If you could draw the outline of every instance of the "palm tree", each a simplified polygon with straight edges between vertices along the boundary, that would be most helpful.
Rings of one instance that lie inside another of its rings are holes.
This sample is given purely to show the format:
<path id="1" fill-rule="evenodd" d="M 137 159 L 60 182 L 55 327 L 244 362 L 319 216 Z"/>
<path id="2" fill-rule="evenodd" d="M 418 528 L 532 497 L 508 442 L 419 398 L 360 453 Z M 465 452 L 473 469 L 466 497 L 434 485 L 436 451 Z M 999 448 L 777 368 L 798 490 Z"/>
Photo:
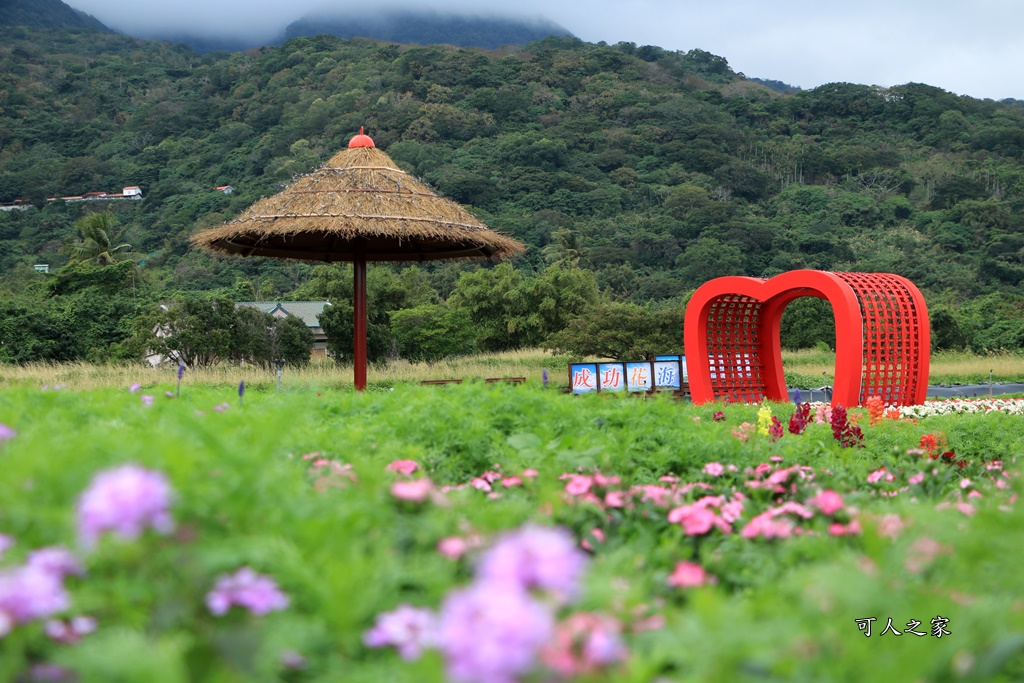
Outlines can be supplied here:
<path id="1" fill-rule="evenodd" d="M 105 211 L 90 214 L 82 218 L 75 223 L 82 237 L 82 241 L 67 245 L 60 251 L 68 253 L 70 262 L 85 261 L 94 262 L 101 266 L 113 264 L 130 251 L 131 245 L 126 243 L 114 245 L 116 241 L 120 238 L 124 230 L 114 232 L 117 227 L 116 219 L 111 211 Z"/>

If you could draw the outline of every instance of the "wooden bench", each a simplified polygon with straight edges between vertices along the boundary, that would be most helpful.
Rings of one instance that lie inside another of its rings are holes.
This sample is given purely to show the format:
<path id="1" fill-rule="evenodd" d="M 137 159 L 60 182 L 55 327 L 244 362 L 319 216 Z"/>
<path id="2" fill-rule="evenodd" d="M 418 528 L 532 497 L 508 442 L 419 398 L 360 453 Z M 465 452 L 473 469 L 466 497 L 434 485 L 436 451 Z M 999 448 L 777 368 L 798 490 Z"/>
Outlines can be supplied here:
<path id="1" fill-rule="evenodd" d="M 441 379 L 437 380 L 422 380 L 420 385 L 439 385 L 456 384 L 460 384 L 464 381 L 461 379 Z"/>
<path id="2" fill-rule="evenodd" d="M 495 383 L 500 382 L 516 384 L 525 383 L 527 379 L 524 377 L 502 377 L 498 378 L 489 378 L 485 379 L 485 383 Z"/>

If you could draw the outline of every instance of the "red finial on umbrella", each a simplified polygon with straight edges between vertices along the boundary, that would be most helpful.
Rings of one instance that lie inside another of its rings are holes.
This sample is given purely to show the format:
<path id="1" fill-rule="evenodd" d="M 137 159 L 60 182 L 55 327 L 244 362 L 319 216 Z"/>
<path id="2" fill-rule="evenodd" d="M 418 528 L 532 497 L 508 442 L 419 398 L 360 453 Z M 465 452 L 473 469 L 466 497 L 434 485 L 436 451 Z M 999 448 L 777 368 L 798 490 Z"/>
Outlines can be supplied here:
<path id="1" fill-rule="evenodd" d="M 373 140 L 368 136 L 364 134 L 364 127 L 360 126 L 360 133 L 351 139 L 348 146 L 349 148 L 364 147 L 375 147 Z"/>

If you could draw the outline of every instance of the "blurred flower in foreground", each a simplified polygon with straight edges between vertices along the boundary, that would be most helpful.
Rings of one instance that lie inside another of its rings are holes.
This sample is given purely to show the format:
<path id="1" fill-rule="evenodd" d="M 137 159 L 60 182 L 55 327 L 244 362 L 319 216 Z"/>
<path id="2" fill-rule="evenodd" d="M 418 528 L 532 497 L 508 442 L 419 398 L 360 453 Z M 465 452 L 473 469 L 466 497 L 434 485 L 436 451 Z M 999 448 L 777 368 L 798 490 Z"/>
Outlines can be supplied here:
<path id="1" fill-rule="evenodd" d="M 0 639 L 10 632 L 16 625 L 49 616 L 67 609 L 70 601 L 63 584 L 63 572 L 52 570 L 44 561 L 33 565 L 30 561 L 24 565 L 0 571 Z"/>
<path id="2" fill-rule="evenodd" d="M 438 631 L 438 647 L 445 657 L 450 679 L 462 683 L 510 683 L 532 670 L 540 648 L 549 642 L 554 631 L 554 618 L 549 606 L 536 600 L 525 591 L 508 584 L 499 584 L 483 581 L 449 594 L 441 607 Z"/>
<path id="3" fill-rule="evenodd" d="M 477 573 L 479 579 L 485 582 L 509 585 L 523 590 L 536 589 L 547 591 L 563 601 L 573 598 L 579 590 L 578 585 L 585 568 L 586 556 L 577 546 L 574 537 L 564 529 L 527 525 L 502 537 L 484 556 Z"/>
<path id="4" fill-rule="evenodd" d="M 288 597 L 282 593 L 272 578 L 259 574 L 249 567 L 243 567 L 233 574 L 226 574 L 219 577 L 214 588 L 206 595 L 206 604 L 213 615 L 220 616 L 225 615 L 233 604 L 248 610 L 253 614 L 260 615 L 286 608 L 289 603 Z"/>
<path id="5" fill-rule="evenodd" d="M 553 642 L 542 650 L 541 657 L 546 666 L 566 678 L 592 673 L 603 667 L 625 659 L 628 653 L 620 637 L 622 626 L 617 618 L 597 613 L 579 612 L 571 615 L 557 626 Z"/>
<path id="6" fill-rule="evenodd" d="M 6 424 L 0 423 L 0 444 L 6 441 L 14 438 L 17 434 L 15 430 Z"/>
<path id="7" fill-rule="evenodd" d="M 133 464 L 127 464 L 98 473 L 78 500 L 77 519 L 80 540 L 87 547 L 93 547 L 102 532 L 110 531 L 124 539 L 136 539 L 148 525 L 161 534 L 169 533 L 175 526 L 168 510 L 171 500 L 172 490 L 164 474 Z"/>
<path id="8" fill-rule="evenodd" d="M 408 661 L 417 659 L 424 649 L 434 647 L 436 635 L 436 617 L 430 609 L 416 608 L 404 603 L 392 611 L 379 614 L 373 628 L 364 633 L 363 642 L 369 647 L 376 648 L 390 646 L 395 647 L 402 658 Z"/>

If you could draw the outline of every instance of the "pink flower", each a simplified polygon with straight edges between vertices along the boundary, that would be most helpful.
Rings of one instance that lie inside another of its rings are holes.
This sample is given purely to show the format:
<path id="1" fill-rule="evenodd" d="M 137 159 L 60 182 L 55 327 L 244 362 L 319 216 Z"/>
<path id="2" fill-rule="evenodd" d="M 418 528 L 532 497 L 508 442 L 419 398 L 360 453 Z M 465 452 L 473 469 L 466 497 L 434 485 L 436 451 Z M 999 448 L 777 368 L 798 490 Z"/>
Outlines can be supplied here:
<path id="1" fill-rule="evenodd" d="M 908 478 L 908 482 L 913 485 L 919 484 L 923 482 L 924 478 L 924 473 L 920 472 Z"/>
<path id="2" fill-rule="evenodd" d="M 385 469 L 388 471 L 397 473 L 403 475 L 410 475 L 420 469 L 420 465 L 413 460 L 405 459 L 393 461 L 387 465 Z"/>
<path id="3" fill-rule="evenodd" d="M 140 389 L 142 384 L 138 383 L 133 383 L 129 388 L 129 392 L 134 393 Z"/>
<path id="4" fill-rule="evenodd" d="M 154 401 L 154 397 L 150 395 L 142 395 L 141 400 L 142 404 L 147 407 L 152 406 Z"/>
<path id="5" fill-rule="evenodd" d="M 219 616 L 225 615 L 232 605 L 241 607 L 256 615 L 263 615 L 273 611 L 285 609 L 289 603 L 288 597 L 280 591 L 273 579 L 257 573 L 249 567 L 243 567 L 234 573 L 222 575 L 218 578 L 214 587 L 206 596 L 206 604 L 212 614 Z"/>
<path id="6" fill-rule="evenodd" d="M 717 515 L 706 507 L 693 504 L 675 508 L 669 512 L 668 519 L 670 523 L 682 525 L 685 535 L 699 535 L 707 533 L 715 526 L 724 525 L 724 521 L 718 519 Z M 728 532 L 728 525 L 723 531 Z"/>
<path id="7" fill-rule="evenodd" d="M 732 435 L 740 441 L 743 442 L 747 442 L 755 431 L 756 427 L 748 422 L 743 422 L 740 426 L 732 430 Z"/>
<path id="8" fill-rule="evenodd" d="M 397 481 L 391 484 L 390 491 L 393 496 L 400 500 L 421 503 L 428 497 L 433 487 L 431 480 L 427 478 L 422 478 L 408 481 Z"/>
<path id="9" fill-rule="evenodd" d="M 517 476 L 509 476 L 511 477 L 506 477 L 500 480 L 500 482 L 504 487 L 508 488 L 518 486 L 522 486 L 523 482 L 521 478 Z"/>
<path id="10" fill-rule="evenodd" d="M 886 468 L 884 466 L 869 474 L 866 480 L 869 483 L 876 483 L 883 479 L 887 482 L 894 481 L 894 476 L 891 474 L 886 472 Z"/>
<path id="11" fill-rule="evenodd" d="M 476 489 L 482 491 L 487 492 L 491 492 L 492 488 L 491 483 L 484 479 L 485 478 L 477 477 L 471 481 L 471 486 Z"/>
<path id="12" fill-rule="evenodd" d="M 464 539 L 457 536 L 450 536 L 440 540 L 437 545 L 437 549 L 440 554 L 452 560 L 457 560 L 469 549 L 469 543 Z"/>
<path id="13" fill-rule="evenodd" d="M 844 505 L 842 498 L 838 493 L 830 489 L 826 489 L 818 494 L 810 500 L 810 503 L 819 509 L 823 514 L 831 516 L 840 510 Z"/>
<path id="14" fill-rule="evenodd" d="M 124 539 L 136 539 L 146 527 L 151 527 L 159 533 L 165 534 L 173 530 L 174 524 L 168 510 L 172 494 L 170 485 L 162 473 L 146 469 L 134 464 L 127 464 L 98 473 L 79 499 L 77 509 L 79 537 L 86 547 L 94 546 L 100 534 L 109 530 Z"/>
<path id="15" fill-rule="evenodd" d="M 879 536 L 890 538 L 896 538 L 905 526 L 904 522 L 897 514 L 885 514 L 879 521 L 877 529 Z"/>
<path id="16" fill-rule="evenodd" d="M 607 507 L 614 508 L 621 508 L 625 506 L 626 500 L 626 496 L 625 492 L 618 490 L 614 490 L 606 493 L 604 502 Z"/>
<path id="17" fill-rule="evenodd" d="M 572 475 L 564 487 L 567 494 L 574 496 L 579 496 L 588 493 L 593 483 L 592 477 L 584 475 Z"/>
<path id="18" fill-rule="evenodd" d="M 668 578 L 667 582 L 670 586 L 682 588 L 699 587 L 709 583 L 709 578 L 704 568 L 698 564 L 682 561 L 677 563 L 672 573 Z"/>
<path id="19" fill-rule="evenodd" d="M 0 444 L 12 439 L 16 436 L 17 432 L 11 427 L 5 424 L 0 423 Z"/>
<path id="20" fill-rule="evenodd" d="M 725 469 L 720 463 L 716 462 L 712 462 L 706 464 L 703 469 L 706 474 L 716 477 L 720 476 L 724 473 Z"/>
<path id="21" fill-rule="evenodd" d="M 424 649 L 428 649 L 436 646 L 437 632 L 437 618 L 432 611 L 422 608 L 416 608 L 406 604 L 401 604 L 394 611 L 378 614 L 373 628 L 364 633 L 363 642 L 369 647 L 376 648 L 390 646 L 395 647 L 402 658 L 408 661 L 417 660 Z"/>
<path id="22" fill-rule="evenodd" d="M 793 529 L 793 524 L 789 519 L 783 518 L 777 521 L 773 519 L 770 511 L 761 514 L 750 520 L 742 530 L 742 537 L 750 539 L 761 536 L 767 539 L 780 538 L 787 538 L 792 535 Z"/>
<path id="23" fill-rule="evenodd" d="M 591 537 L 599 543 L 604 543 L 606 537 L 604 532 L 600 527 L 595 527 L 589 531 L 589 536 Z M 580 543 L 581 547 L 585 550 L 589 551 L 593 551 L 593 546 L 588 538 L 583 538 Z"/>
<path id="24" fill-rule="evenodd" d="M 922 571 L 940 554 L 948 553 L 949 549 L 941 545 L 940 543 L 929 537 L 922 537 L 917 539 L 910 545 L 905 562 L 905 565 L 908 570 L 916 574 Z"/>
<path id="25" fill-rule="evenodd" d="M 528 478 L 532 479 L 537 477 L 540 473 L 536 470 L 532 469 L 525 469 L 522 473 L 522 477 Z"/>
<path id="26" fill-rule="evenodd" d="M 604 667 L 624 659 L 629 653 L 620 639 L 621 623 L 613 617 L 594 613 L 579 612 L 570 615 L 556 629 L 553 642 L 541 650 L 541 658 L 545 665 L 564 679 L 593 673 Z"/>
<path id="27" fill-rule="evenodd" d="M 973 516 L 977 510 L 970 503 L 961 502 L 956 505 L 957 510 L 963 514 L 969 516 Z"/>
<path id="28" fill-rule="evenodd" d="M 962 489 L 966 489 L 970 487 L 972 483 L 970 479 L 968 478 L 963 478 L 959 483 L 960 488 Z"/>

